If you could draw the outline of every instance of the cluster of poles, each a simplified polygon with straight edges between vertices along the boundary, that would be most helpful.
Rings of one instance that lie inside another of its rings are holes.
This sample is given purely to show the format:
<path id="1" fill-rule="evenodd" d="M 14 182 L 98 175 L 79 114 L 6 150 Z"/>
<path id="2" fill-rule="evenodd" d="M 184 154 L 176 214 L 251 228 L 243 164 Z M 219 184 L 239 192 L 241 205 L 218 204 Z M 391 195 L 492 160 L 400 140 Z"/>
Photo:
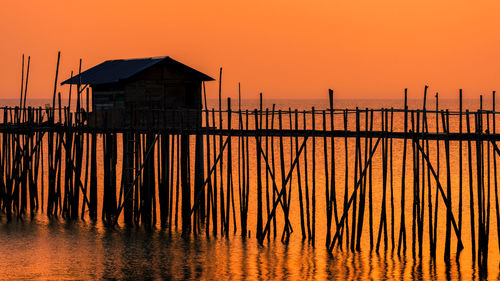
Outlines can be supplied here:
<path id="1" fill-rule="evenodd" d="M 275 106 L 264 108 L 261 93 L 259 107 L 253 110 L 241 109 L 241 92 L 236 111 L 228 97 L 226 109 L 222 109 L 221 86 L 219 78 L 219 109 L 209 109 L 203 84 L 205 108 L 194 112 L 186 110 L 125 113 L 147 121 L 148 126 L 131 126 L 111 128 L 90 122 L 89 88 L 77 84 L 75 111 L 71 111 L 71 86 L 68 105 L 61 105 L 61 94 L 57 90 L 57 67 L 52 106 L 26 107 L 29 66 L 28 57 L 27 73 L 23 77 L 19 107 L 2 107 L 3 119 L 0 125 L 0 209 L 7 219 L 23 219 L 29 211 L 32 216 L 39 210 L 51 218 L 60 217 L 70 220 L 85 219 L 98 220 L 98 209 L 104 223 L 113 227 L 122 218 L 125 225 L 141 225 L 149 229 L 159 223 L 162 229 L 182 228 L 183 234 L 229 235 L 231 231 L 250 238 L 253 232 L 260 243 L 280 235 L 283 242 L 288 242 L 298 222 L 302 239 L 315 244 L 318 218 L 326 222 L 326 248 L 331 252 L 338 250 L 360 251 L 366 240 L 370 251 L 390 250 L 404 255 L 409 247 L 413 256 L 421 258 L 426 248 L 431 258 L 435 260 L 443 233 L 438 232 L 440 223 L 444 224 L 444 259 L 449 260 L 454 249 L 458 256 L 464 247 L 471 246 L 472 260 L 482 267 L 487 265 L 492 210 L 496 216 L 497 236 L 500 239 L 497 164 L 500 135 L 496 133 L 495 93 L 492 94 L 493 108 L 486 110 L 481 107 L 476 111 L 463 110 L 461 90 L 458 111 L 440 110 L 436 93 L 436 109 L 427 109 L 427 87 L 425 87 L 422 109 L 409 109 L 405 90 L 404 109 L 334 109 L 333 90 L 329 96 L 329 108 L 322 110 L 277 110 Z M 452 184 L 452 153 L 458 153 L 459 185 Z M 464 227 L 464 205 L 468 207 L 470 227 Z M 167 121 L 179 126 L 160 126 L 162 118 L 179 119 Z M 470 230 L 470 241 L 463 240 L 465 228 Z M 458 120 L 458 130 L 453 131 L 451 119 Z M 452 196 L 452 190 L 458 190 L 458 196 Z M 395 167 L 395 157 L 402 166 Z M 319 209 L 318 198 L 324 199 Z M 104 112 L 104 119 L 111 118 Z"/>

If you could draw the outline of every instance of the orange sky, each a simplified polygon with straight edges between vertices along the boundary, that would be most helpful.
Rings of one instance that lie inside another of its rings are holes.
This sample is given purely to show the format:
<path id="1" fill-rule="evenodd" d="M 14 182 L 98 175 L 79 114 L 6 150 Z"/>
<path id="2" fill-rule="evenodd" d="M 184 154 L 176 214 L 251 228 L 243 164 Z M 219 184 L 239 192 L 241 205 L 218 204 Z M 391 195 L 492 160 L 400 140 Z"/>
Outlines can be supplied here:
<path id="1" fill-rule="evenodd" d="M 223 96 L 237 96 L 237 82 L 242 82 L 243 97 L 256 98 L 261 90 L 267 98 L 327 98 L 327 88 L 334 88 L 338 98 L 360 97 L 402 98 L 402 90 L 407 86 L 410 97 L 420 98 L 424 84 L 429 84 L 432 92 L 437 91 L 444 97 L 457 97 L 458 88 L 463 88 L 465 97 L 473 98 L 500 89 L 499 69 L 500 65 L 500 1 L 361 1 L 315 1 L 178 1 L 148 0 L 138 1 L 92 0 L 84 1 L 25 0 L 21 1 L 2 1 L 0 8 L 0 97 L 19 97 L 21 54 L 32 55 L 28 97 L 51 98 L 58 49 L 62 52 L 60 79 L 67 78 L 71 70 L 77 70 L 79 58 L 83 58 L 83 69 L 88 68 L 107 59 L 168 55 L 213 77 L 218 78 L 218 68 L 223 67 Z M 209 88 L 209 97 L 216 97 L 216 81 Z"/>

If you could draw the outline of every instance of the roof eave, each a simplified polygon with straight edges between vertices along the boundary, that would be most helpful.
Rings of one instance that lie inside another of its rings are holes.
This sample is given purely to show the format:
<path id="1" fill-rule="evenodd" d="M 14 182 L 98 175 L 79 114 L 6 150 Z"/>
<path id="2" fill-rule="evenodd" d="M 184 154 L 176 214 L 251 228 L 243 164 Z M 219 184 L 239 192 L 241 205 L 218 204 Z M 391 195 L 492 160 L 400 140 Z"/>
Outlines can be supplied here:
<path id="1" fill-rule="evenodd" d="M 159 63 L 167 61 L 171 61 L 175 63 L 179 64 L 194 72 L 195 76 L 199 77 L 200 81 L 215 81 L 215 79 L 199 71 L 180 62 L 168 56 L 163 57 L 155 57 L 157 61 L 140 69 L 131 75 L 118 80 L 110 81 L 105 82 L 107 83 L 89 83 L 84 81 L 80 81 L 81 74 L 82 76 L 87 70 L 81 73 L 62 82 L 60 85 L 92 85 L 109 84 L 113 84 L 122 82 L 127 80 L 139 74 L 153 66 Z M 94 68 L 100 65 L 98 65 L 93 67 Z M 106 61 L 102 63 L 106 63 Z M 154 58 L 149 58 L 152 59 Z"/>
<path id="2" fill-rule="evenodd" d="M 215 79 L 209 76 L 205 75 L 205 77 L 203 77 L 201 81 L 205 82 L 205 81 L 209 82 L 207 81 L 215 81 Z"/>

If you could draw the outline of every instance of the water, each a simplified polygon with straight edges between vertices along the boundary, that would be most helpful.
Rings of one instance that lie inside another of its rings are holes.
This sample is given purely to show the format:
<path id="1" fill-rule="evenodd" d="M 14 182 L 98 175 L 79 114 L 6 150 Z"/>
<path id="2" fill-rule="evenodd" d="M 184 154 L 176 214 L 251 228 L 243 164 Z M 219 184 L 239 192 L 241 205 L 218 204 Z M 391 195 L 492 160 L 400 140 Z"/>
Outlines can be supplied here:
<path id="1" fill-rule="evenodd" d="M 437 261 L 433 264 L 428 257 L 428 237 L 424 229 L 424 256 L 422 260 L 411 258 L 411 200 L 407 199 L 406 216 L 408 247 L 406 255 L 398 256 L 389 243 L 388 251 L 381 250 L 378 254 L 369 250 L 366 215 L 361 253 L 335 250 L 331 257 L 324 246 L 326 229 L 324 214 L 324 192 L 321 187 L 324 183 L 322 149 L 322 141 L 317 140 L 317 203 L 317 237 L 315 246 L 301 240 L 296 190 L 292 197 L 291 221 L 294 229 L 289 245 L 280 242 L 281 230 L 279 223 L 277 237 L 259 246 L 255 238 L 255 194 L 251 194 L 249 216 L 250 238 L 242 238 L 239 231 L 234 235 L 232 225 L 229 237 L 208 237 L 202 235 L 183 238 L 175 228 L 171 233 L 157 229 L 150 231 L 139 228 L 126 228 L 121 225 L 111 230 L 100 222 L 92 223 L 87 221 L 69 222 L 55 219 L 49 220 L 41 212 L 32 220 L 6 222 L 4 217 L 0 215 L 0 276 L 1 280 L 16 279 L 164 279 L 171 280 L 192 279 L 240 279 L 255 280 L 314 279 L 318 280 L 331 279 L 433 279 L 467 280 L 479 278 L 479 270 L 471 263 L 470 236 L 470 223 L 468 217 L 468 195 L 464 190 L 464 204 L 463 239 L 465 247 L 458 261 L 454 261 L 456 240 L 452 238 L 452 261 L 448 264 L 443 261 L 442 254 L 444 246 L 444 211 L 440 209 L 439 234 Z M 500 279 L 499 258 L 494 201 L 492 198 L 489 263 L 487 277 L 491 279 Z M 401 107 L 402 100 L 378 100 L 346 101 L 336 101 L 336 108 L 355 107 L 365 108 Z M 268 107 L 275 102 L 280 109 L 296 108 L 309 110 L 313 105 L 318 109 L 327 108 L 327 100 L 303 100 L 297 101 L 281 100 L 265 101 L 263 106 Z M 338 201 L 343 199 L 343 142 L 339 140 L 337 146 L 339 152 L 337 158 Z M 374 200 L 375 228 L 377 231 L 381 196 L 380 191 L 381 179 L 376 177 L 374 181 Z M 395 174 L 395 228 L 399 232 L 399 220 L 400 176 L 398 170 Z M 442 108 L 457 109 L 456 101 L 444 100 L 439 102 Z M 458 155 L 452 154 L 453 175 L 457 175 Z M 467 108 L 477 109 L 480 101 L 465 102 Z M 244 101 L 245 107 L 252 108 L 258 105 L 258 101 Z M 416 109 L 421 105 L 421 101 L 411 101 L 410 106 Z M 381 168 L 379 163 L 373 167 L 375 175 L 380 172 Z M 50 101 L 32 101 L 32 105 L 42 105 Z M 401 167 L 401 159 L 395 159 L 394 167 Z M 453 203 L 458 202 L 456 190 L 453 190 Z M 394 141 L 395 150 L 401 147 L 401 141 Z M 433 104 L 429 101 L 428 108 L 434 108 Z M 483 107 L 490 108 L 486 100 Z M 286 155 L 291 148 L 285 147 Z M 317 120 L 318 129 L 322 123 Z M 406 192 L 409 199 L 411 190 Z M 102 173 L 98 177 L 102 182 Z M 454 187 L 457 181 L 454 177 Z"/>
<path id="2" fill-rule="evenodd" d="M 59 221 L 48 222 L 40 215 L 35 221 L 17 222 L 1 225 L 0 229 L 1 233 L 0 242 L 2 253 L 0 257 L 0 274 L 2 280 L 37 279 L 161 279 L 174 280 L 187 279 L 196 280 L 200 279 L 271 280 L 300 279 L 322 280 L 329 278 L 344 280 L 357 279 L 364 280 L 370 278 L 377 280 L 382 279 L 460 279 L 468 280 L 475 274 L 472 268 L 453 261 L 449 266 L 439 261 L 434 267 L 428 262 L 413 262 L 410 257 L 400 257 L 391 253 L 371 254 L 365 250 L 360 253 L 336 252 L 333 257 L 329 256 L 321 243 L 315 248 L 294 238 L 288 246 L 276 240 L 261 246 L 254 239 L 243 239 L 237 235 L 218 239 L 202 237 L 183 239 L 176 233 L 169 234 L 158 230 L 149 232 L 141 229 L 106 229 L 102 225 L 82 222 L 70 223 Z M 491 278 L 496 278 L 496 274 L 490 273 Z"/>

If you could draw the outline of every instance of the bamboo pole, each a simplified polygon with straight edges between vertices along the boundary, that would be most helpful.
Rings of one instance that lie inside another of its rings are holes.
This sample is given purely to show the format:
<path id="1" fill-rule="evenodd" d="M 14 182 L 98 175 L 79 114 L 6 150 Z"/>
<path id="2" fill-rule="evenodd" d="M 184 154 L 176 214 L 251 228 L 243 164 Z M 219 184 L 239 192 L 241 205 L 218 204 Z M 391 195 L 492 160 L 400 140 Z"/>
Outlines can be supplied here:
<path id="1" fill-rule="evenodd" d="M 497 228 L 497 238 L 499 250 L 500 250 L 500 209 L 498 191 L 498 186 L 497 165 L 497 158 L 495 154 L 493 154 L 493 166 L 494 176 L 493 174 L 494 180 L 495 200 L 495 204 Z M 493 110 L 492 117 L 492 132 L 495 136 L 496 132 L 496 113 L 495 109 L 496 103 L 496 99 L 495 97 L 496 93 L 494 90 L 492 93 L 492 112 Z"/>
<path id="2" fill-rule="evenodd" d="M 348 175 L 349 167 L 348 162 L 349 164 L 348 153 L 348 140 L 346 136 L 344 139 L 345 165 L 345 173 L 344 184 L 345 182 L 344 191 L 344 204 L 343 202 L 344 209 L 344 213 L 347 212 L 348 194 Z M 349 227 L 348 218 L 345 222 L 346 244 L 347 249 L 349 245 Z M 346 108 L 343 115 L 344 119 L 344 131 L 347 132 L 348 128 L 348 113 Z M 340 233 L 339 245 L 342 250 L 342 239 L 344 228 L 343 226 Z"/>
<path id="3" fill-rule="evenodd" d="M 437 231 L 439 203 L 438 197 L 438 187 L 436 182 L 436 190 L 434 214 L 433 238 L 433 244 L 432 248 L 431 255 L 434 259 L 436 258 L 437 242 Z M 436 134 L 439 133 L 439 95 L 437 92 L 435 95 L 435 116 L 436 130 Z M 436 139 L 436 162 L 437 180 L 439 180 L 440 170 L 440 141 Z"/>
<path id="4" fill-rule="evenodd" d="M 472 144 L 470 139 L 467 142 L 468 150 L 467 148 L 468 154 L 468 159 L 469 181 L 469 205 L 470 209 L 469 214 L 470 212 L 471 234 L 471 238 L 472 258 L 473 264 L 475 264 L 476 258 L 476 247 L 475 222 L 474 203 L 473 180 L 472 156 Z M 467 131 L 470 135 L 471 130 L 469 110 L 466 110 L 465 114 L 466 114 Z M 436 219 L 437 221 L 437 216 Z"/>
<path id="5" fill-rule="evenodd" d="M 271 210 L 270 209 L 270 199 L 271 199 L 269 191 L 269 176 L 270 174 L 268 169 L 266 169 L 266 210 L 267 214 L 266 218 L 269 218 Z M 265 150 L 266 155 L 269 155 L 269 140 L 274 141 L 274 140 L 271 136 L 271 138 L 266 135 L 265 140 Z M 265 121 L 266 126 L 266 130 L 269 130 L 269 110 L 270 109 L 266 108 L 266 123 Z M 301 226 L 303 227 L 303 211 L 301 208 L 301 222 L 302 222 Z M 301 205 L 302 207 L 302 196 L 300 193 L 300 197 Z M 270 235 L 267 236 L 268 240 L 269 242 L 270 240 Z M 299 191 L 300 189 L 300 179 L 299 181 Z M 297 111 L 296 113 L 296 119 L 297 117 Z M 274 193 L 274 188 L 273 190 L 273 195 Z M 303 234 L 303 238 L 304 240 L 304 236 Z M 300 170 L 300 168 L 297 169 Z M 296 140 L 297 142 L 297 137 Z"/>
<path id="6" fill-rule="evenodd" d="M 400 229 L 398 241 L 398 255 L 399 257 L 402 249 L 404 254 L 406 251 L 406 238 L 405 213 L 405 189 L 406 184 L 405 180 L 406 170 L 406 165 L 407 143 L 407 138 L 405 137 L 403 141 L 403 146 L 402 165 L 401 169 L 402 173 L 401 180 L 401 210 L 400 225 Z M 408 116 L 407 93 L 407 89 L 405 89 L 404 94 L 404 132 L 407 133 L 408 127 Z"/>
<path id="7" fill-rule="evenodd" d="M 218 226 L 217 213 L 217 190 L 218 186 L 217 175 L 217 168 L 215 164 L 214 166 L 213 187 L 213 201 L 212 205 L 213 209 L 212 211 L 213 225 L 213 236 L 217 236 L 218 229 L 217 224 Z M 213 152 L 214 158 L 216 154 L 217 155 L 216 151 L 217 149 L 216 140 L 217 142 L 216 135 L 215 133 L 213 136 Z M 216 128 L 215 123 L 215 112 L 213 108 L 212 111 L 212 126 L 214 129 Z M 222 220 L 221 223 L 222 225 Z"/>
<path id="8" fill-rule="evenodd" d="M 231 136 L 227 136 L 227 141 L 228 143 L 227 148 L 227 152 L 226 157 L 227 155 L 226 172 L 226 196 L 227 194 L 226 201 L 226 209 L 225 207 L 226 212 L 225 216 L 226 218 L 225 233 L 227 237 L 229 232 L 229 228 L 231 201 L 233 208 L 233 215 L 234 213 L 234 196 L 231 196 L 233 192 L 232 179 L 232 171 Z M 227 129 L 231 131 L 231 100 L 229 97 L 227 100 Z M 234 228 L 236 232 L 236 221 L 234 216 Z"/>
<path id="9" fill-rule="evenodd" d="M 313 136 L 312 143 L 312 191 L 311 195 L 312 203 L 312 232 L 311 238 L 312 243 L 313 247 L 315 244 L 316 222 L 316 150 L 315 139 Z M 315 109 L 316 108 L 312 107 L 312 117 L 311 115 L 312 123 L 312 130 L 315 131 Z"/>
<path id="10" fill-rule="evenodd" d="M 323 146 L 324 162 L 325 184 L 325 204 L 326 208 L 327 228 L 327 233 L 326 246 L 328 247 L 330 242 L 331 222 L 332 214 L 332 210 L 330 204 L 329 174 L 328 161 L 328 143 L 326 135 L 323 138 Z M 327 131 L 326 122 L 326 111 L 324 110 L 322 111 L 323 131 L 325 132 Z"/>
<path id="11" fill-rule="evenodd" d="M 224 184 L 223 177 L 224 179 L 223 172 L 223 163 L 221 160 L 219 169 L 220 175 L 220 186 L 219 190 L 220 198 L 220 207 L 221 229 L 221 235 L 224 235 L 225 231 L 227 217 L 225 215 Z M 221 130 L 223 129 L 222 106 L 222 93 L 221 95 L 222 88 L 221 84 L 222 80 L 222 68 L 220 68 L 219 79 L 219 88 L 218 92 L 219 104 L 219 129 Z M 223 153 L 222 144 L 223 146 L 223 137 L 220 133 L 219 140 L 219 153 Z"/>
<path id="12" fill-rule="evenodd" d="M 263 220 L 262 199 L 262 190 L 261 167 L 261 161 L 260 154 L 261 156 L 260 150 L 262 149 L 260 146 L 260 140 L 258 132 L 257 135 L 257 156 L 256 160 L 257 174 L 257 229 L 256 231 L 257 239 L 261 241 L 263 240 Z M 259 127 L 258 112 L 256 108 L 254 112 L 255 116 L 255 127 L 257 132 L 259 131 Z M 282 152 L 282 143 L 280 138 L 280 152 Z M 281 112 L 280 114 L 280 128 L 281 126 Z"/>
<path id="13" fill-rule="evenodd" d="M 303 242 L 306 238 L 306 232 L 304 215 L 304 207 L 303 196 L 302 185 L 301 174 L 300 157 L 299 160 L 297 164 L 297 180 L 298 190 L 299 202 L 300 218 L 301 228 L 302 240 Z M 298 111 L 299 110 L 295 109 L 295 130 L 299 131 L 298 130 L 299 127 L 298 122 Z M 295 137 L 295 155 L 298 155 L 299 145 L 298 137 Z M 330 231 L 328 229 L 327 235 L 329 235 Z M 328 242 L 328 237 L 327 240 Z"/>
<path id="14" fill-rule="evenodd" d="M 462 207 L 463 203 L 462 201 L 463 193 L 462 195 L 463 183 L 463 168 L 462 170 L 463 162 L 462 140 L 459 140 L 459 195 L 459 200 L 458 213 L 459 211 L 458 220 L 458 224 L 460 235 L 462 232 Z M 462 122 L 463 108 L 462 89 L 460 89 L 459 92 L 459 133 L 462 134 L 463 132 L 463 126 Z M 458 247 L 458 242 L 457 244 L 457 249 Z M 457 258 L 458 260 L 458 255 Z"/>
<path id="15" fill-rule="evenodd" d="M 387 234 L 387 229 L 386 200 L 387 178 L 387 139 L 385 136 L 382 140 L 382 151 L 381 149 L 382 157 L 382 176 L 383 180 L 382 185 L 382 200 L 380 220 L 376 246 L 376 253 L 378 253 L 381 241 L 382 233 L 383 231 L 384 239 L 384 250 L 387 250 L 387 241 L 388 243 Z M 382 110 L 381 115 L 381 131 L 385 133 L 387 129 L 387 111 L 383 112 Z"/>
<path id="16" fill-rule="evenodd" d="M 304 165 L 305 189 L 306 211 L 306 215 L 307 229 L 308 239 L 311 239 L 311 225 L 310 220 L 311 222 L 310 213 L 310 208 L 309 191 L 308 168 L 307 148 L 307 144 L 308 143 L 304 142 L 305 149 L 304 150 Z M 303 128 L 305 132 L 307 128 L 307 122 L 306 111 L 303 111 Z"/>
<path id="17" fill-rule="evenodd" d="M 339 221 L 338 220 L 337 201 L 336 194 L 336 171 L 335 166 L 336 162 L 335 157 L 335 138 L 332 136 L 330 139 L 331 151 L 330 156 L 331 154 L 331 169 L 330 174 L 331 172 L 330 193 L 330 200 L 329 205 L 330 211 L 333 207 L 333 212 L 335 220 L 335 224 L 338 225 Z M 330 129 L 332 133 L 335 127 L 334 126 L 333 90 L 329 90 L 330 119 Z M 327 223 L 329 224 L 328 228 L 329 230 L 327 234 L 327 247 L 329 247 L 331 242 L 331 210 L 329 219 Z"/>
<path id="18" fill-rule="evenodd" d="M 370 165 L 372 158 L 381 139 L 381 137 L 379 137 L 375 143 L 375 144 L 371 152 L 367 162 L 360 175 L 360 177 L 358 181 L 354 187 L 353 192 L 346 204 L 345 207 L 343 214 L 339 221 L 339 226 L 337 226 L 337 230 L 340 226 L 342 232 L 342 228 L 345 227 L 346 223 L 345 224 L 348 213 L 348 211 L 352 203 L 354 198 L 353 194 L 356 192 L 360 185 L 363 178 L 366 174 L 367 169 L 368 165 Z M 334 248 L 336 243 L 339 239 L 340 235 L 341 232 L 336 232 L 334 236 L 330 245 L 329 252 L 332 252 L 333 248 Z"/>
<path id="19" fill-rule="evenodd" d="M 445 152 L 446 158 L 447 180 L 447 199 L 449 203 L 449 208 L 447 208 L 446 225 L 445 254 L 444 252 L 445 260 L 449 260 L 450 256 L 451 230 L 451 218 L 452 214 L 451 203 L 452 205 L 451 196 L 451 169 L 450 156 L 449 141 L 445 138 Z M 442 111 L 441 114 L 444 132 L 447 134 L 449 133 L 449 115 L 447 111 L 446 114 Z"/>
<path id="20" fill-rule="evenodd" d="M 245 223 L 246 218 L 244 214 L 245 204 L 244 206 L 243 193 L 244 189 L 243 185 L 244 179 L 242 175 L 242 162 L 244 166 L 244 160 L 242 161 L 242 159 L 244 152 L 242 154 L 242 149 L 245 149 L 242 145 L 243 137 L 238 135 L 238 154 L 237 158 L 238 166 L 238 189 L 240 212 L 240 216 L 241 236 L 245 238 L 247 234 L 246 221 Z M 238 129 L 242 131 L 243 120 L 242 122 L 241 101 L 241 86 L 238 82 Z"/>
<path id="21" fill-rule="evenodd" d="M 360 119 L 359 110 L 356 106 L 355 119 L 355 128 L 356 132 L 355 145 L 355 150 L 354 155 L 355 159 L 354 170 L 354 185 L 356 184 L 358 175 L 358 166 L 360 163 L 358 155 L 360 155 L 360 139 L 359 134 L 360 126 L 359 117 Z M 354 196 L 352 212 L 352 227 L 351 236 L 350 243 L 351 241 L 350 248 L 352 252 L 354 252 L 354 248 L 356 236 L 357 232 L 356 231 L 357 224 L 356 220 L 357 214 L 357 193 L 353 193 Z M 359 188 L 360 192 L 359 197 L 361 201 L 362 195 L 361 191 L 362 191 L 363 187 Z"/>
<path id="22" fill-rule="evenodd" d="M 283 203 L 283 211 L 287 216 L 288 212 L 287 211 L 288 207 L 286 203 L 287 203 L 287 198 L 285 176 L 285 168 L 284 149 L 284 145 L 283 138 L 280 134 L 279 139 L 279 157 L 280 161 L 281 181 L 282 181 L 281 188 L 283 195 L 284 200 Z M 283 129 L 282 115 L 282 111 L 278 109 L 278 120 L 279 130 Z M 289 227 L 288 229 L 288 224 L 285 224 L 283 231 L 281 240 L 283 241 L 283 236 L 288 235 Z M 262 234 L 258 236 L 262 238 Z"/>

